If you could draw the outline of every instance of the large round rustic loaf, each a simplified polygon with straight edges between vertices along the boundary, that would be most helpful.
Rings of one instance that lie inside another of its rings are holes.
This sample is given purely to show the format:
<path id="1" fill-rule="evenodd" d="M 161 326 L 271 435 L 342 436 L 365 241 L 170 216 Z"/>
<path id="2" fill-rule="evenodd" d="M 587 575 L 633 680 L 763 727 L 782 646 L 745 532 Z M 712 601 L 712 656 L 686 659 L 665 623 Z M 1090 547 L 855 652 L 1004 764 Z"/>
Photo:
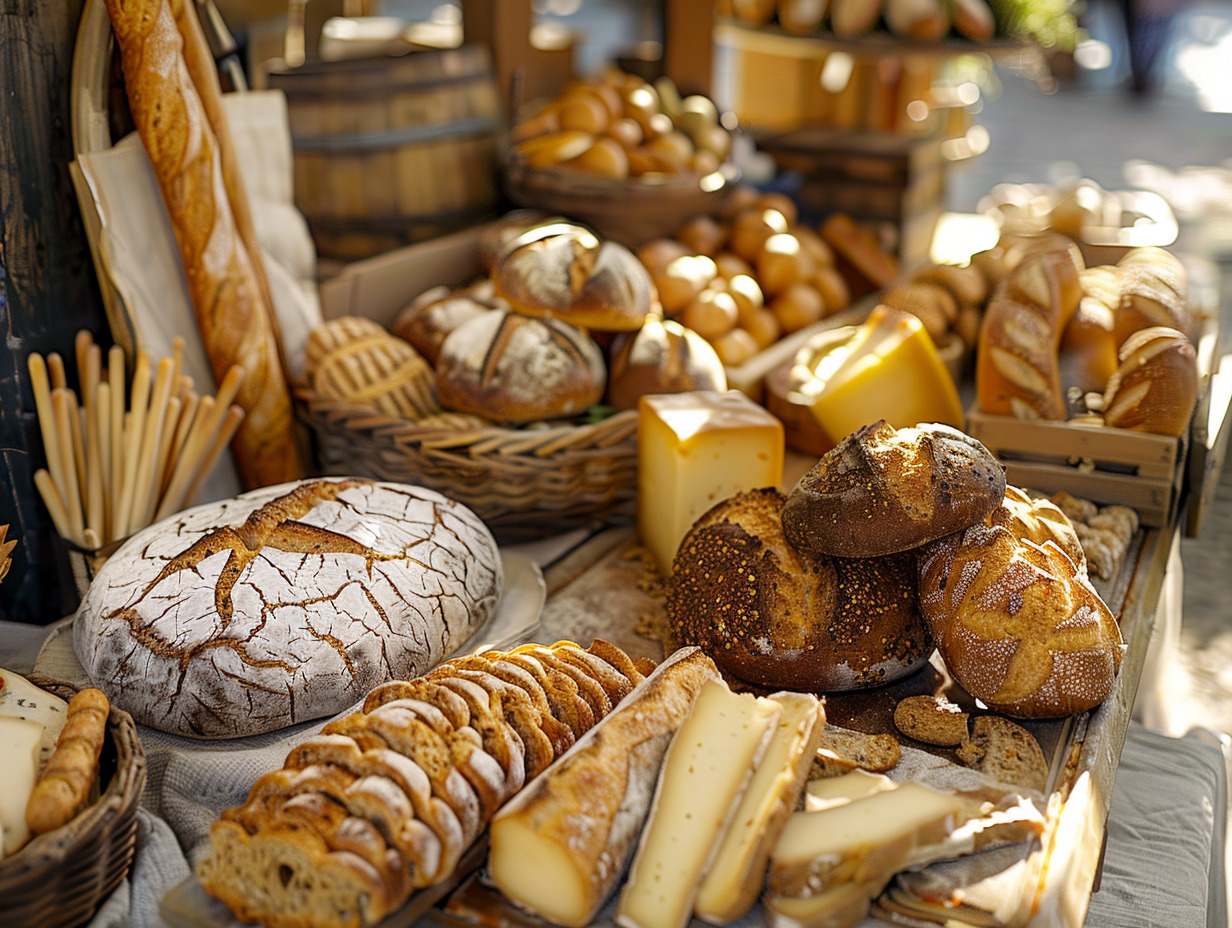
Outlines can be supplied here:
<path id="1" fill-rule="evenodd" d="M 983 444 L 958 430 L 937 423 L 896 430 L 882 419 L 853 433 L 825 455 L 802 478 L 789 495 L 781 517 L 787 540 L 800 551 L 843 557 L 875 557 L 907 551 L 984 519 L 1004 498 L 1006 482 L 1003 468 Z"/>
<path id="2" fill-rule="evenodd" d="M 675 644 L 698 646 L 711 656 L 723 672 L 757 685 L 815 692 L 840 691 L 876 686 L 896 680 L 921 667 L 935 647 L 917 605 L 914 554 L 862 559 L 831 558 L 794 551 L 784 537 L 781 520 L 785 497 L 770 487 L 740 493 L 717 504 L 697 521 L 683 539 L 675 559 L 665 607 Z"/>
<path id="3" fill-rule="evenodd" d="M 226 738 L 268 731 L 342 711 L 384 680 L 421 674 L 459 647 L 495 613 L 502 590 L 504 567 L 491 533 L 471 510 L 428 489 L 359 479 L 321 479 L 269 487 L 233 499 L 196 507 L 133 535 L 100 570 L 74 618 L 74 648 L 91 681 L 142 724 L 173 733 L 202 738 Z"/>
<path id="4" fill-rule="evenodd" d="M 1122 657 L 1122 642 L 1117 622 L 1090 583 L 1085 572 L 1052 541 L 1039 544 L 1018 536 L 1005 526 L 980 523 L 931 544 L 920 556 L 919 602 L 945 664 L 955 679 L 972 695 L 993 710 L 1008 715 L 1032 718 L 1062 717 L 1089 709 L 1102 702 L 1111 692 Z"/>

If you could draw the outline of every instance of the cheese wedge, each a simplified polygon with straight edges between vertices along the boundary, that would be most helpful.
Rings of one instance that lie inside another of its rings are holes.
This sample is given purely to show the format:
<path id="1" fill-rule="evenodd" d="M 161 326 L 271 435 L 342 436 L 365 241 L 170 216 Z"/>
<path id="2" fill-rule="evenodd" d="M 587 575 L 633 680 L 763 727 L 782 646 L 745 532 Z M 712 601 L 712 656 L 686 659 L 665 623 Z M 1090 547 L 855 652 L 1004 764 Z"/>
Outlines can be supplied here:
<path id="1" fill-rule="evenodd" d="M 46 763 L 54 748 L 67 716 L 67 701 L 36 686 L 24 677 L 12 671 L 0 669 L 0 715 L 28 720 L 40 724 L 43 730 L 40 749 L 40 766 Z"/>
<path id="2" fill-rule="evenodd" d="M 964 420 L 960 397 L 953 379 L 919 319 L 910 314 L 879 305 L 848 341 L 835 344 L 810 360 L 811 375 L 790 398 L 806 405 L 832 447 L 856 429 L 883 418 L 896 428 L 910 427 L 925 422 L 938 422 L 961 428 Z"/>
<path id="3" fill-rule="evenodd" d="M 839 884 L 814 896 L 804 897 L 783 897 L 767 895 L 764 901 L 766 923 L 772 928 L 850 928 L 860 923 L 870 911 L 872 898 L 880 892 L 881 887 L 876 884 L 850 883 Z"/>
<path id="4" fill-rule="evenodd" d="M 808 781 L 805 786 L 804 811 L 815 812 L 847 804 L 896 787 L 895 782 L 885 775 L 871 772 L 858 768 L 835 777 L 824 777 Z"/>
<path id="5" fill-rule="evenodd" d="M 40 747 L 43 734 L 42 726 L 35 721 L 0 715 L 0 820 L 2 856 L 7 857 L 21 848 L 31 838 L 25 816 L 27 804 L 38 777 Z"/>
<path id="6" fill-rule="evenodd" d="M 824 722 L 824 709 L 820 701 L 809 693 L 780 692 L 769 697 L 780 705 L 782 712 L 765 752 L 744 794 L 707 873 L 700 886 L 694 905 L 694 915 L 710 924 L 723 925 L 742 917 L 753 905 L 763 889 L 765 872 L 770 853 L 788 817 L 794 809 L 818 745 Z"/>
<path id="7" fill-rule="evenodd" d="M 942 840 L 966 817 L 967 804 L 955 795 L 935 791 L 919 784 L 909 782 L 846 804 L 816 812 L 796 812 L 790 817 L 772 853 L 767 880 L 768 889 L 775 895 L 812 896 L 845 881 L 868 882 L 886 880 L 905 865 L 917 847 Z"/>
<path id="8" fill-rule="evenodd" d="M 498 888 L 517 904 L 554 923 L 577 928 L 590 924 L 624 872 L 648 814 L 663 759 L 675 732 L 683 724 L 705 682 L 720 678 L 713 661 L 696 648 L 683 648 L 670 655 L 609 714 L 495 814 L 490 826 L 489 874 Z"/>
<path id="9" fill-rule="evenodd" d="M 673 740 L 665 759 L 650 816 L 630 869 L 629 879 L 620 896 L 614 921 L 623 928 L 683 928 L 691 916 L 697 888 L 781 716 L 782 709 L 774 700 L 733 693 L 720 681 L 706 682 L 688 718 Z"/>
<path id="10" fill-rule="evenodd" d="M 718 502 L 745 490 L 779 486 L 783 478 L 785 435 L 782 422 L 738 390 L 723 393 L 707 391 L 641 397 L 639 405 L 638 436 L 637 522 L 639 535 L 665 577 L 669 575 L 679 543 L 696 519 Z"/>

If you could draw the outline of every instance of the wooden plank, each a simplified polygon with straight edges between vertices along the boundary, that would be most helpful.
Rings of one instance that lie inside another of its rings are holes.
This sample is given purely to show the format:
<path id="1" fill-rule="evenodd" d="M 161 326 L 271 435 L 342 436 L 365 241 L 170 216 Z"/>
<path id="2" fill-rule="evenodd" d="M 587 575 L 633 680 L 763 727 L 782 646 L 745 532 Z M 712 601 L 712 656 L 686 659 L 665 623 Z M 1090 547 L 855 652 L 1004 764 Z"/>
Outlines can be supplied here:
<path id="1" fill-rule="evenodd" d="M 73 155 L 71 134 L 70 75 L 82 0 L 41 4 L 6 0 L 0 7 L 0 84 L 6 91 L 0 114 L 0 325 L 6 336 L 0 355 L 0 468 L 8 477 L 0 491 L 0 524 L 10 524 L 8 539 L 17 541 L 11 570 L 0 588 L 0 618 L 44 625 L 75 609 L 76 595 L 66 557 L 33 484 L 33 473 L 44 461 L 27 371 L 28 354 L 55 352 L 72 359 L 75 332 L 89 328 L 100 343 L 108 343 L 108 328 L 68 167 Z"/>
<path id="2" fill-rule="evenodd" d="M 1051 494 L 1063 491 L 1104 505 L 1117 504 L 1129 506 L 1137 510 L 1142 526 L 1157 527 L 1169 524 L 1177 503 L 1177 489 L 1172 479 L 1153 479 L 1081 470 L 1077 468 L 1035 463 L 1021 463 L 1010 461 L 1005 462 L 1007 481 L 1012 485 Z"/>

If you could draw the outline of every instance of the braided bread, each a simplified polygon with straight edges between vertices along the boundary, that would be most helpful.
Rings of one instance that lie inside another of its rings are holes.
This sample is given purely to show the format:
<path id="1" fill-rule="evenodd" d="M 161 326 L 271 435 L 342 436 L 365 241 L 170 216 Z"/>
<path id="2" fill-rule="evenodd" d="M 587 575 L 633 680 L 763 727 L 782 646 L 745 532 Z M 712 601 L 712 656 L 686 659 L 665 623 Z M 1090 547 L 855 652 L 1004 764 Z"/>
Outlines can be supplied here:
<path id="1" fill-rule="evenodd" d="M 455 659 L 416 679 L 382 684 L 369 693 L 362 710 L 335 720 L 289 752 L 282 768 L 260 776 L 242 805 L 226 810 L 210 830 L 214 853 L 197 868 L 204 887 L 242 918 L 277 928 L 373 925 L 397 909 L 416 891 L 448 879 L 495 813 L 534 775 L 545 769 L 645 678 L 632 660 L 609 643 L 596 641 L 587 651 L 568 641 Z"/>
<path id="2" fill-rule="evenodd" d="M 1110 694 L 1124 649 L 1116 621 L 1085 575 L 1053 540 L 1039 544 L 1016 536 L 1005 526 L 979 523 L 927 546 L 920 559 L 920 606 L 946 665 L 956 680 L 973 696 L 1001 714 L 1029 718 L 1051 718 L 1077 713 L 1098 705 Z"/>

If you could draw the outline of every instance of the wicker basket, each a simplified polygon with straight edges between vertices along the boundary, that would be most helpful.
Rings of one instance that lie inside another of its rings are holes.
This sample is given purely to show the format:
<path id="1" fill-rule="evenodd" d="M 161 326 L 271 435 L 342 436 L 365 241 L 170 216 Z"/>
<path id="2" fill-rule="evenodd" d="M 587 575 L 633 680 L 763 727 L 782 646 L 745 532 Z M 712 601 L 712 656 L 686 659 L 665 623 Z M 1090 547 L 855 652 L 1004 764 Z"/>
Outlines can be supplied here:
<path id="1" fill-rule="evenodd" d="M 131 715 L 112 706 L 100 761 L 102 792 L 98 800 L 63 827 L 36 837 L 16 854 L 0 862 L 0 900 L 4 900 L 0 922 L 8 928 L 67 928 L 85 923 L 128 874 L 134 856 L 137 825 L 136 809 L 146 781 L 146 760 Z M 71 685 L 34 674 L 27 676 L 37 686 L 67 700 L 78 691 Z"/>
<path id="2" fill-rule="evenodd" d="M 323 474 L 359 476 L 424 485 L 472 508 L 502 542 L 526 540 L 631 513 L 636 494 L 636 411 L 623 411 L 596 423 L 517 429 L 494 426 L 470 430 L 420 426 L 412 420 L 392 417 L 373 408 L 328 399 L 301 385 L 296 391 L 299 412 L 315 432 L 319 468 Z"/>

